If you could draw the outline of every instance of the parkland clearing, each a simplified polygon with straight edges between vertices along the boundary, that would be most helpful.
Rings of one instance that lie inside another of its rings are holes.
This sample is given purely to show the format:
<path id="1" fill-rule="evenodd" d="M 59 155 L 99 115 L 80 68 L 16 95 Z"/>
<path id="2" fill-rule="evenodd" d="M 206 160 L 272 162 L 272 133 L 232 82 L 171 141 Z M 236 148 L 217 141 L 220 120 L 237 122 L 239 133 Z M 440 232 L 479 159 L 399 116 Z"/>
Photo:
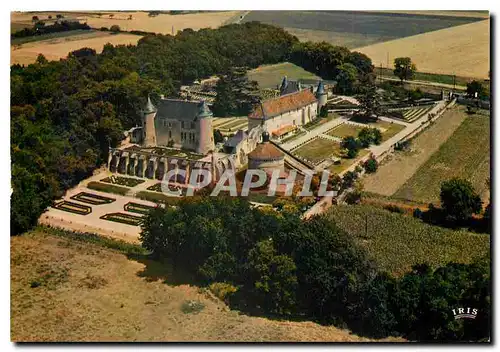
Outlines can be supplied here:
<path id="1" fill-rule="evenodd" d="M 88 11 L 11 13 L 11 147 L 12 171 L 11 224 L 11 339 L 15 341 L 227 341 L 274 342 L 488 341 L 490 336 L 490 99 L 488 14 L 480 11 L 422 12 L 241 11 Z M 208 196 L 227 172 L 233 175 L 239 195 L 252 169 L 267 175 L 266 183 L 252 188 L 248 197 L 230 197 L 226 189 L 217 197 Z M 481 312 L 474 322 L 453 320 L 452 309 L 466 300 Z M 285 180 L 297 174 L 291 196 L 286 194 Z M 276 195 L 269 196 L 273 173 L 278 174 Z M 307 197 L 299 192 L 308 181 L 312 192 Z M 324 186 L 337 195 L 323 197 L 319 189 Z M 210 182 L 199 176 L 203 172 L 211 174 Z M 322 172 L 330 172 L 322 186 Z"/>

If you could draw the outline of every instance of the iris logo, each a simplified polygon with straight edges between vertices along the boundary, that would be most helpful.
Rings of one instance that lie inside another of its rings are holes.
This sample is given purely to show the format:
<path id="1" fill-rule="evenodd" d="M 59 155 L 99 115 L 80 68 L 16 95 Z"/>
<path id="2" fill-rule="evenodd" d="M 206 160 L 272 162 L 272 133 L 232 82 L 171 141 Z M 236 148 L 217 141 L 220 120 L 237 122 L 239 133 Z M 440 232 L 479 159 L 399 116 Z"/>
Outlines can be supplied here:
<path id="1" fill-rule="evenodd" d="M 452 309 L 455 321 L 457 319 L 475 319 L 477 315 L 478 311 L 476 308 L 472 308 L 468 307 L 466 308 L 462 308 Z"/>

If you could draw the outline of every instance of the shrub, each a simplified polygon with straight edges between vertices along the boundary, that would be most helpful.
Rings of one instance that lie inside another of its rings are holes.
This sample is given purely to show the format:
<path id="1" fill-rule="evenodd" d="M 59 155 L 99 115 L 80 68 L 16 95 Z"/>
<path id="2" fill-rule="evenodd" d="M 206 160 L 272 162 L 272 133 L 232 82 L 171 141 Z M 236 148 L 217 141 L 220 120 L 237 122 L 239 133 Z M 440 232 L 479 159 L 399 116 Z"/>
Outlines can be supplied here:
<path id="1" fill-rule="evenodd" d="M 378 163 L 376 159 L 372 157 L 366 161 L 365 161 L 363 165 L 366 172 L 367 173 L 375 173 L 378 168 Z"/>
<path id="2" fill-rule="evenodd" d="M 383 208 L 389 211 L 396 213 L 404 214 L 405 212 L 405 210 L 393 204 L 387 204 L 389 205 L 385 205 Z"/>
<path id="3" fill-rule="evenodd" d="M 87 183 L 87 188 L 99 191 L 116 194 L 123 195 L 127 194 L 130 189 L 128 188 L 123 187 L 110 184 L 106 184 L 95 181 L 94 181 Z"/>
<path id="4" fill-rule="evenodd" d="M 222 282 L 215 282 L 209 285 L 209 290 L 218 298 L 228 304 L 228 300 L 230 296 L 231 296 L 238 291 L 238 288 L 228 283 Z"/>
<path id="5" fill-rule="evenodd" d="M 110 27 L 110 31 L 114 33 L 117 33 L 121 31 L 120 27 L 117 25 L 113 25 Z"/>
<path id="6" fill-rule="evenodd" d="M 181 307 L 181 311 L 186 314 L 190 314 L 192 313 L 196 314 L 200 312 L 205 308 L 205 304 L 199 301 L 189 300 L 182 303 Z"/>

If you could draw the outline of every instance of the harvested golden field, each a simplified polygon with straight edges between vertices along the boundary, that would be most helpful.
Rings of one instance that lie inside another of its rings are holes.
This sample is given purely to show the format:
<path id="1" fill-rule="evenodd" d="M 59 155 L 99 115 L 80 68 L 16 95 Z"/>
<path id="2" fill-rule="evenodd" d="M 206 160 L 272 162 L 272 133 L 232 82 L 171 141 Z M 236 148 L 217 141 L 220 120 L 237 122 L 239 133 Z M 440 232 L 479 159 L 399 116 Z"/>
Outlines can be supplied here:
<path id="1" fill-rule="evenodd" d="M 41 19 L 45 20 L 50 14 L 54 19 L 58 13 L 62 13 L 66 18 L 78 19 L 81 22 L 85 22 L 93 28 L 110 27 L 117 24 L 121 29 L 126 31 L 135 30 L 166 34 L 171 34 L 186 28 L 190 28 L 196 30 L 203 28 L 216 28 L 237 17 L 243 11 L 218 11 L 177 15 L 161 14 L 154 17 L 149 17 L 147 11 L 124 12 L 102 11 L 90 11 L 88 12 L 67 12 L 21 13 L 16 12 L 11 14 L 11 22 L 30 22 L 33 15 L 37 15 Z M 128 18 L 132 15 L 132 19 Z"/>
<path id="2" fill-rule="evenodd" d="M 365 54 L 370 57 L 375 65 L 392 66 L 396 57 L 410 57 L 416 65 L 418 70 L 424 72 L 450 74 L 454 74 L 462 76 L 487 78 L 490 67 L 490 43 L 489 20 L 485 20 L 468 24 L 448 28 L 426 33 L 376 44 L 354 49 Z"/>
<path id="3" fill-rule="evenodd" d="M 455 106 L 450 109 L 432 125 L 411 141 L 411 151 L 394 153 L 389 160 L 384 160 L 378 169 L 376 173 L 368 175 L 363 179 L 364 188 L 367 192 L 371 192 L 387 196 L 391 196 L 409 179 L 416 173 L 420 166 L 424 164 L 455 131 L 467 117 L 464 107 L 460 106 Z"/>
<path id="4" fill-rule="evenodd" d="M 39 54 L 43 54 L 48 60 L 58 60 L 67 56 L 69 52 L 85 47 L 94 48 L 97 52 L 101 52 L 105 44 L 110 43 L 114 45 L 129 44 L 136 44 L 141 37 L 137 35 L 121 33 L 117 34 L 112 34 L 108 32 L 92 31 L 88 33 L 80 34 L 72 36 L 67 36 L 27 43 L 17 46 L 11 46 L 11 64 L 30 64 L 34 62 Z"/>
<path id="5" fill-rule="evenodd" d="M 271 320 L 264 318 L 246 316 L 230 310 L 224 303 L 197 287 L 176 281 L 172 271 L 166 270 L 164 266 L 136 255 L 129 258 L 123 253 L 83 241 L 49 234 L 39 229 L 30 233 L 11 238 L 11 339 L 16 342 L 83 341 L 235 341 L 261 342 L 268 341 L 358 342 L 371 340 L 352 335 L 347 331 L 310 322 L 294 322 Z M 187 310 L 185 304 L 190 301 L 196 303 L 197 311 Z M 403 341 L 390 338 L 385 341 Z"/>

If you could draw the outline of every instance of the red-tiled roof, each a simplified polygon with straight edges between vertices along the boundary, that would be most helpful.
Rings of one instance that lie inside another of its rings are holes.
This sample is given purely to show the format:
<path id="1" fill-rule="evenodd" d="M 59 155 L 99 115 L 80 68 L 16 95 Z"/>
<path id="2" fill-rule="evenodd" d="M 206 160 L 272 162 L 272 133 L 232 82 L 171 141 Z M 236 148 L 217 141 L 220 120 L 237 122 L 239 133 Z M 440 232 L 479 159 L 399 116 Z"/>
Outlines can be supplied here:
<path id="1" fill-rule="evenodd" d="M 266 142 L 264 143 L 258 144 L 256 148 L 251 152 L 247 155 L 250 159 L 259 160 L 263 160 L 283 158 L 284 156 L 283 152 L 282 152 L 275 146 L 271 143 L 270 142 Z"/>
<path id="2" fill-rule="evenodd" d="M 286 125 L 276 130 L 272 131 L 272 135 L 279 137 L 283 135 L 296 129 L 296 126 L 292 125 Z"/>
<path id="3" fill-rule="evenodd" d="M 264 101 L 260 104 L 256 105 L 253 111 L 249 114 L 249 118 L 258 119 L 269 118 L 309 105 L 317 100 L 313 93 L 308 88 L 300 91 L 281 96 Z"/>

